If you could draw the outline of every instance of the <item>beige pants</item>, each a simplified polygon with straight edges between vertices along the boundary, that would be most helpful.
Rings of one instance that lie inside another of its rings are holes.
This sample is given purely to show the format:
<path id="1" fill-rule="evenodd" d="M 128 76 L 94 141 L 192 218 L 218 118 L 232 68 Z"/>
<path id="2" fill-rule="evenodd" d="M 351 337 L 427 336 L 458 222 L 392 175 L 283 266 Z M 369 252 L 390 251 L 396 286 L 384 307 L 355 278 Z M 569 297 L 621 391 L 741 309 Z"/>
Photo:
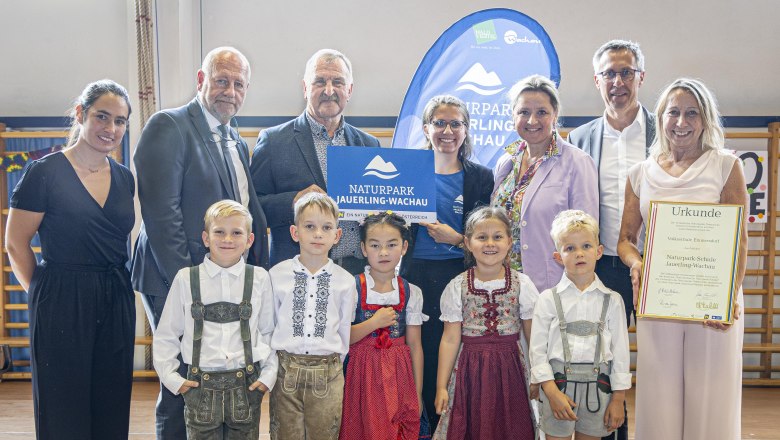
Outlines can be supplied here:
<path id="1" fill-rule="evenodd" d="M 637 326 L 637 344 L 638 348 L 636 406 L 636 440 L 699 440 L 710 439 L 733 440 L 741 439 L 741 399 L 742 351 L 744 328 L 744 315 L 730 329 L 723 331 L 705 327 L 701 323 L 639 318 Z M 742 304 L 742 294 L 738 299 Z"/>
<path id="2" fill-rule="evenodd" d="M 277 381 L 270 398 L 270 435 L 272 440 L 334 440 L 338 439 L 341 420 L 344 385 L 343 366 L 338 353 L 324 356 L 290 354 L 284 351 L 278 351 L 279 365 Z"/>

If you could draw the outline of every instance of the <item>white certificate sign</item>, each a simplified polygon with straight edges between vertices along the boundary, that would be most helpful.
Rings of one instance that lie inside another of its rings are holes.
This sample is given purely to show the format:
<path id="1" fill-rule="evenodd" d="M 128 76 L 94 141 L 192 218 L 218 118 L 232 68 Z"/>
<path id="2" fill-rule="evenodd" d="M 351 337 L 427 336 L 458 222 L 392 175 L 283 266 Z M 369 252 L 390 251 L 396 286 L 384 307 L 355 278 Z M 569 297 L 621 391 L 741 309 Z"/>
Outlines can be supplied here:
<path id="1" fill-rule="evenodd" d="M 743 206 L 731 205 L 664 202 L 652 201 L 647 225 L 642 283 L 638 306 L 638 316 L 687 320 L 709 320 L 732 323 L 732 304 L 734 300 L 738 250 L 743 217 Z"/>

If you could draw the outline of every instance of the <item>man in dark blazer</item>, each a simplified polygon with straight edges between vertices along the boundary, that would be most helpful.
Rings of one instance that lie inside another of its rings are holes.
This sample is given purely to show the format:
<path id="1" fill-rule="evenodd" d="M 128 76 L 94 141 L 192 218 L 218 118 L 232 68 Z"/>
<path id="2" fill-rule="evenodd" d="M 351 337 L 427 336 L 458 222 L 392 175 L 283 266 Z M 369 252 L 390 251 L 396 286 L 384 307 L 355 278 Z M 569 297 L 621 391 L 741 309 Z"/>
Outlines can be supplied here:
<path id="1" fill-rule="evenodd" d="M 638 93 L 644 78 L 644 57 L 637 43 L 623 40 L 612 40 L 601 46 L 595 53 L 593 59 L 594 81 L 605 105 L 604 115 L 572 131 L 568 137 L 568 141 L 588 153 L 595 161 L 599 174 L 600 208 L 600 240 L 604 247 L 604 254 L 596 266 L 596 273 L 605 285 L 621 294 L 625 305 L 626 321 L 630 326 L 630 316 L 634 313 L 633 295 L 629 268 L 622 263 L 617 255 L 617 245 L 624 203 L 625 184 L 628 170 L 633 165 L 646 159 L 650 154 L 650 147 L 655 139 L 655 116 L 638 102 Z M 627 439 L 627 416 L 626 421 L 615 433 L 603 439 Z"/>
<path id="2" fill-rule="evenodd" d="M 132 276 L 133 288 L 140 292 L 153 329 L 157 326 L 171 284 L 179 269 L 201 264 L 207 251 L 202 240 L 205 212 L 211 204 L 224 199 L 233 199 L 247 206 L 253 218 L 254 244 L 247 257 L 248 263 L 268 267 L 267 223 L 249 174 L 249 158 L 247 145 L 230 123 L 233 117 L 241 108 L 250 79 L 250 66 L 244 55 L 234 48 L 223 47 L 212 50 L 205 58 L 202 67 L 197 74 L 197 97 L 182 107 L 160 111 L 151 117 L 144 128 L 136 148 L 134 159 L 143 224 L 134 249 Z M 186 439 L 182 397 L 162 388 L 156 411 L 157 439 Z"/>
<path id="3" fill-rule="evenodd" d="M 271 244 L 270 259 L 272 265 L 293 257 L 299 253 L 299 245 L 291 239 L 290 227 L 293 223 L 293 204 L 303 195 L 309 192 L 327 192 L 326 148 L 330 145 L 379 147 L 379 141 L 374 137 L 344 122 L 343 112 L 352 94 L 353 83 L 351 62 L 342 53 L 331 49 L 323 49 L 314 54 L 307 63 L 303 80 L 303 90 L 307 105 L 305 110 L 299 117 L 261 132 L 255 148 L 251 168 L 252 178 L 257 195 L 266 214 L 271 232 Z M 362 272 L 365 262 L 360 251 L 358 222 L 343 221 L 338 224 L 344 232 L 341 239 L 331 252 L 331 257 L 340 265 L 352 273 Z"/>

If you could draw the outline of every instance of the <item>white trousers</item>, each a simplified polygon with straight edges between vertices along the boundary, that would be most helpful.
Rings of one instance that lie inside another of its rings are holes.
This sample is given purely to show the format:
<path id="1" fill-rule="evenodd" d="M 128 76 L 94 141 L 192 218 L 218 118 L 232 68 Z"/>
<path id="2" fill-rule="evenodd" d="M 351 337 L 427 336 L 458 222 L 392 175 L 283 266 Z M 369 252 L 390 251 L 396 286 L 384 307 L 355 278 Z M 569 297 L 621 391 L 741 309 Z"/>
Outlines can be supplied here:
<path id="1" fill-rule="evenodd" d="M 744 327 L 744 314 L 727 330 L 723 331 L 705 327 L 701 323 L 643 318 L 637 324 L 637 374 L 635 440 L 699 440 L 712 439 L 741 440 L 742 354 Z M 738 302 L 744 304 L 740 290 Z"/>

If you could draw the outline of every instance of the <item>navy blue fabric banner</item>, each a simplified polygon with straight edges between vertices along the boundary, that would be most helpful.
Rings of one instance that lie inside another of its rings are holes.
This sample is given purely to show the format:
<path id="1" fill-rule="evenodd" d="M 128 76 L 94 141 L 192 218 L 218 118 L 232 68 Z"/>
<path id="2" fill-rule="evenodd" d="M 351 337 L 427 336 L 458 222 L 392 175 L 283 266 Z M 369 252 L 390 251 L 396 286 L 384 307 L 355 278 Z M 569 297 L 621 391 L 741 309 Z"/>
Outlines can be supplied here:
<path id="1" fill-rule="evenodd" d="M 436 95 L 450 94 L 458 97 L 467 103 L 471 118 L 470 132 L 475 146 L 473 160 L 491 168 L 503 152 L 503 147 L 517 138 L 506 94 L 516 81 L 532 74 L 541 74 L 560 84 L 560 67 L 556 51 L 548 35 L 539 23 L 520 12 L 508 9 L 488 9 L 471 14 L 458 21 L 443 33 L 424 57 L 409 87 L 399 115 L 392 144 L 393 148 L 416 148 L 426 144 L 422 129 L 422 112 L 429 99 Z"/>

